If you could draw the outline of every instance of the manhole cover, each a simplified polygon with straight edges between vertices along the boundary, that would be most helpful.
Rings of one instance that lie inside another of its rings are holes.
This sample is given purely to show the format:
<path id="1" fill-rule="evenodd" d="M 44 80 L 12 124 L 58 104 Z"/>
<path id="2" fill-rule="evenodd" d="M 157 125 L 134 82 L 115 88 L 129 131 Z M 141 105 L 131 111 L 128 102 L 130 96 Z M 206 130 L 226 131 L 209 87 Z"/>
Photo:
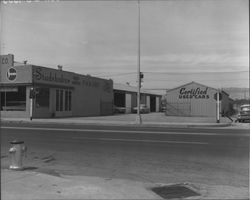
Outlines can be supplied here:
<path id="1" fill-rule="evenodd" d="M 181 185 L 172 185 L 170 186 L 164 186 L 156 187 L 152 188 L 152 192 L 153 191 L 157 194 L 165 199 L 178 198 L 184 198 L 196 196 L 201 196 L 198 193 L 185 186 Z"/>

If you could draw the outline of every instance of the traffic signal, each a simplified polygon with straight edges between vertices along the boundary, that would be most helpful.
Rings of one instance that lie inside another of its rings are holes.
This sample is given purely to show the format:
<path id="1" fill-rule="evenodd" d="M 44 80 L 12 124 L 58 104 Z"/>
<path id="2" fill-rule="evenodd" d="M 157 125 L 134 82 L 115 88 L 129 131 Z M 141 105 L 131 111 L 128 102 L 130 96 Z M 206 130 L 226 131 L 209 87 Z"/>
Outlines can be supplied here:
<path id="1" fill-rule="evenodd" d="M 222 93 L 219 93 L 219 99 L 221 102 L 222 98 Z M 214 99 L 217 100 L 217 93 L 214 94 Z"/>
<path id="2" fill-rule="evenodd" d="M 144 75 L 141 71 L 140 73 L 140 79 L 143 79 L 144 77 Z"/>
<path id="3" fill-rule="evenodd" d="M 30 93 L 29 97 L 30 99 L 34 99 L 35 97 L 35 92 L 33 88 L 30 89 Z"/>
<path id="4" fill-rule="evenodd" d="M 143 80 L 142 80 L 144 77 L 144 75 L 141 71 L 140 74 L 140 88 L 141 88 L 143 84 Z"/>
<path id="5" fill-rule="evenodd" d="M 30 91 L 29 99 L 30 98 L 31 99 L 35 99 L 37 94 L 39 94 L 39 91 L 34 89 L 35 88 L 31 88 Z"/>

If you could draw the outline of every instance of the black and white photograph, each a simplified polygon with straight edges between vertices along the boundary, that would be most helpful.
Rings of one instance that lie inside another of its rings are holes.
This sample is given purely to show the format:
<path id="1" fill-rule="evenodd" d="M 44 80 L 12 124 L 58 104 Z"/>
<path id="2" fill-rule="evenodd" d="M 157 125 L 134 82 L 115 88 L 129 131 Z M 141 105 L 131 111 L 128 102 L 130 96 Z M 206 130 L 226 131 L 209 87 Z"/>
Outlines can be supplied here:
<path id="1" fill-rule="evenodd" d="M 33 200 L 132 199 L 166 199 L 170 200 L 187 199 L 217 200 L 236 199 L 250 199 L 250 111 L 249 82 L 249 0 L 0 0 L 0 74 L 1 200 Z"/>

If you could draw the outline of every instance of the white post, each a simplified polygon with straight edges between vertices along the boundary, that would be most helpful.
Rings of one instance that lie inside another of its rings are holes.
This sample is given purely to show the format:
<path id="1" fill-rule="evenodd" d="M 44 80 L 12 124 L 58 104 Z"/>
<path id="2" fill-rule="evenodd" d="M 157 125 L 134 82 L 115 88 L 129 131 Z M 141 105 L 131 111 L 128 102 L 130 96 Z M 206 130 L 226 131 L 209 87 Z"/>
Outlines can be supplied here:
<path id="1" fill-rule="evenodd" d="M 220 103 L 219 96 L 220 90 L 218 89 L 217 93 L 217 97 L 216 106 L 217 104 L 216 109 L 217 112 L 216 117 L 216 122 L 219 123 L 220 123 Z"/>
<path id="2" fill-rule="evenodd" d="M 30 99 L 30 120 L 32 120 L 33 108 L 33 97 L 30 93 L 31 98 Z M 30 90 L 30 92 L 33 91 L 34 88 L 32 87 Z"/>

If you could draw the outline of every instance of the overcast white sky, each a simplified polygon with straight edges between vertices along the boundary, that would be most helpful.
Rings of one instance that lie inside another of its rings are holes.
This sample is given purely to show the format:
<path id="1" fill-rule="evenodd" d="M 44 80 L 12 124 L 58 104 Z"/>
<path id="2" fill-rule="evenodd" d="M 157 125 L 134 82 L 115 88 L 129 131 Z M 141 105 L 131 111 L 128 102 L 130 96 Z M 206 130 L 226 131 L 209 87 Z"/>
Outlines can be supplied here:
<path id="1" fill-rule="evenodd" d="M 22 3 L 1 4 L 1 54 L 11 53 L 15 55 L 15 61 L 27 61 L 32 64 L 55 68 L 58 64 L 63 65 L 64 70 L 110 78 L 119 83 L 130 82 L 131 85 L 136 85 L 138 34 L 138 16 L 137 1 L 78 1 L 38 2 L 28 3 L 23 0 Z M 249 9 L 248 0 L 187 0 L 145 1 L 141 0 L 141 70 L 144 74 L 144 88 L 152 88 L 157 89 L 172 88 L 191 81 L 196 81 L 212 87 L 249 87 Z"/>

